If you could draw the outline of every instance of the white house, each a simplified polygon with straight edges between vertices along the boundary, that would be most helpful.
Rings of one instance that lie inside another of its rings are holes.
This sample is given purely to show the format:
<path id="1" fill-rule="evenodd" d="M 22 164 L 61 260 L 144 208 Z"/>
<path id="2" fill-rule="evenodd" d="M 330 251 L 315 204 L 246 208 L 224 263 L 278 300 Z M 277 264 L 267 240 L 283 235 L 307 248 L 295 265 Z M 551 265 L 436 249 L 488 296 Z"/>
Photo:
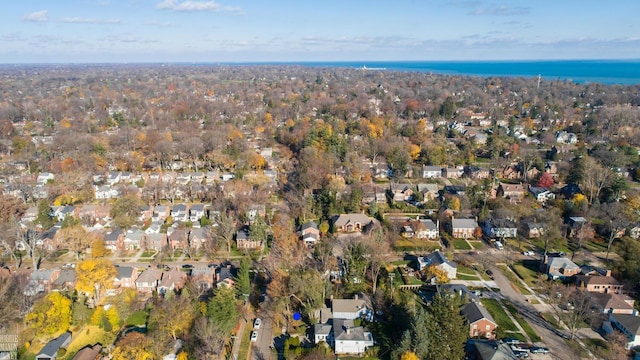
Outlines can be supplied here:
<path id="1" fill-rule="evenodd" d="M 552 200 L 555 199 L 555 194 L 548 189 L 547 188 L 539 187 L 529 187 L 529 192 L 533 195 L 537 202 L 545 204 L 548 200 Z"/>
<path id="2" fill-rule="evenodd" d="M 457 265 L 453 262 L 449 261 L 443 253 L 437 250 L 436 251 L 426 256 L 420 257 L 417 258 L 418 264 L 418 270 L 422 270 L 432 265 L 436 267 L 446 273 L 449 279 L 455 279 L 457 275 Z"/>
<path id="3" fill-rule="evenodd" d="M 421 219 L 419 221 L 420 225 L 416 227 L 415 232 L 415 237 L 423 239 L 437 239 L 439 236 L 439 226 L 438 222 L 434 222 L 430 219 Z"/>
<path id="4" fill-rule="evenodd" d="M 49 180 L 52 180 L 52 182 L 55 178 L 54 174 L 47 172 L 41 172 L 43 173 L 39 173 L 36 180 L 37 184 L 42 185 L 46 184 Z"/>
<path id="5" fill-rule="evenodd" d="M 429 166 L 425 165 L 422 169 L 422 177 L 425 178 L 441 178 L 442 176 L 442 167 L 440 166 Z"/>
<path id="6" fill-rule="evenodd" d="M 626 346 L 627 350 L 640 345 L 640 317 L 630 314 L 623 314 L 611 313 L 609 316 L 609 321 L 613 327 L 614 327 L 624 334 L 629 341 L 627 342 Z"/>
<path id="7" fill-rule="evenodd" d="M 332 328 L 333 332 L 334 352 L 337 354 L 361 354 L 365 352 L 367 348 L 374 345 L 373 337 L 371 333 L 364 330 L 364 328 L 360 326 L 358 327 L 354 326 L 353 320 L 347 319 L 342 319 L 334 318 Z"/>
<path id="8" fill-rule="evenodd" d="M 119 194 L 117 190 L 113 188 L 109 185 L 104 185 L 102 186 L 95 186 L 94 188 L 95 198 L 98 199 L 107 199 L 116 198 Z"/>

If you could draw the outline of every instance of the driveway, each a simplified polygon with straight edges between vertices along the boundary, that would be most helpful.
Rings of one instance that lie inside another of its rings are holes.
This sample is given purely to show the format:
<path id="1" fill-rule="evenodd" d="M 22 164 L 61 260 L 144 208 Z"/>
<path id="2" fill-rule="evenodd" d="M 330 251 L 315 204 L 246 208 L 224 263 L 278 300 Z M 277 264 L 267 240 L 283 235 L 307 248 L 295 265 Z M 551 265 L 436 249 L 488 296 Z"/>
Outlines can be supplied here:
<path id="1" fill-rule="evenodd" d="M 273 323 L 271 315 L 265 311 L 260 311 L 257 315 L 262 321 L 260 329 L 254 331 L 258 331 L 258 342 L 252 343 L 251 354 L 251 359 L 256 360 L 271 360 L 271 349 L 273 345 Z"/>

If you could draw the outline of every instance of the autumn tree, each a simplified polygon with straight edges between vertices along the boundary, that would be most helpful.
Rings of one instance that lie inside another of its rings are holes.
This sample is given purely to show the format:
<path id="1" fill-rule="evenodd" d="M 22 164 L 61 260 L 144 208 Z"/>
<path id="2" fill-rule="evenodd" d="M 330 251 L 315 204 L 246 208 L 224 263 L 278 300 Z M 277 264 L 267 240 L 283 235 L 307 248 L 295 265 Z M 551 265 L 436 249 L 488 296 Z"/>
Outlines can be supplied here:
<path id="1" fill-rule="evenodd" d="M 112 353 L 112 360 L 150 360 L 154 358 L 150 350 L 151 346 L 151 339 L 139 332 L 134 331 L 130 331 L 116 342 L 115 347 Z"/>
<path id="2" fill-rule="evenodd" d="M 140 215 L 140 210 L 142 203 L 141 199 L 135 195 L 126 195 L 119 198 L 115 201 L 110 210 L 110 214 L 115 224 L 124 229 L 130 228 L 135 222 Z"/>
<path id="3" fill-rule="evenodd" d="M 425 277 L 427 280 L 434 279 L 437 284 L 445 284 L 449 282 L 449 279 L 447 273 L 443 270 L 435 265 L 431 265 L 424 269 L 424 273 Z"/>
<path id="4" fill-rule="evenodd" d="M 552 177 L 550 173 L 546 172 L 542 172 L 536 184 L 536 186 L 546 188 L 550 188 L 554 183 L 553 177 Z"/>
<path id="5" fill-rule="evenodd" d="M 201 316 L 196 319 L 189 333 L 193 336 L 195 357 L 203 359 L 221 354 L 224 345 L 229 334 L 211 318 L 206 316 Z"/>
<path id="6" fill-rule="evenodd" d="M 550 304 L 553 310 L 555 317 L 565 325 L 569 331 L 569 339 L 573 340 L 581 326 L 589 319 L 592 314 L 592 301 L 589 292 L 585 291 L 574 286 L 559 285 L 554 283 L 550 285 L 547 291 Z"/>
<path id="7" fill-rule="evenodd" d="M 77 278 L 76 289 L 87 294 L 93 294 L 95 300 L 99 303 L 102 293 L 111 287 L 114 279 L 118 271 L 110 260 L 103 258 L 98 259 L 88 259 L 78 263 L 76 268 Z"/>
<path id="8" fill-rule="evenodd" d="M 109 250 L 106 247 L 105 241 L 103 236 L 99 233 L 90 233 L 91 243 L 91 258 L 96 259 L 105 257 L 109 254 Z"/>
<path id="9" fill-rule="evenodd" d="M 157 303 L 150 312 L 148 321 L 150 330 L 156 340 L 164 340 L 165 343 L 170 343 L 170 340 L 175 340 L 188 333 L 193 321 L 196 318 L 197 310 L 195 303 L 187 296 L 181 294 L 164 300 Z"/>
<path id="10" fill-rule="evenodd" d="M 36 303 L 31 311 L 27 315 L 25 321 L 38 332 L 46 335 L 50 335 L 68 330 L 71 324 L 72 312 L 71 308 L 72 302 L 71 300 L 59 292 L 51 292 Z"/>
<path id="11" fill-rule="evenodd" d="M 214 221 L 215 222 L 215 226 L 210 227 L 207 234 L 209 247 L 210 251 L 215 252 L 219 247 L 224 246 L 226 247 L 227 256 L 231 257 L 231 247 L 234 241 L 233 237 L 236 231 L 236 226 L 233 217 L 223 210 L 219 214 Z"/>
<path id="12" fill-rule="evenodd" d="M 75 254 L 76 259 L 80 259 L 80 256 L 90 247 L 92 239 L 84 228 L 78 223 L 78 224 L 68 227 L 62 227 L 56 235 L 62 243 L 66 245 L 69 250 Z"/>

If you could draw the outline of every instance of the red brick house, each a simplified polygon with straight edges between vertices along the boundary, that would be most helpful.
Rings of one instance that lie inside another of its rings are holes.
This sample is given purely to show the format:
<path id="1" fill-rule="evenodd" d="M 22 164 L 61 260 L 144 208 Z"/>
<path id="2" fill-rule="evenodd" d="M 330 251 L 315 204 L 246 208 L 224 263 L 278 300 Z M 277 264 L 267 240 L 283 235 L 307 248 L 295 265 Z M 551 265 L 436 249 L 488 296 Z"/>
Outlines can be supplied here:
<path id="1" fill-rule="evenodd" d="M 478 338 L 495 339 L 497 324 L 485 307 L 476 302 L 470 302 L 463 308 L 462 313 L 465 317 L 469 326 L 469 336 L 472 338 Z"/>

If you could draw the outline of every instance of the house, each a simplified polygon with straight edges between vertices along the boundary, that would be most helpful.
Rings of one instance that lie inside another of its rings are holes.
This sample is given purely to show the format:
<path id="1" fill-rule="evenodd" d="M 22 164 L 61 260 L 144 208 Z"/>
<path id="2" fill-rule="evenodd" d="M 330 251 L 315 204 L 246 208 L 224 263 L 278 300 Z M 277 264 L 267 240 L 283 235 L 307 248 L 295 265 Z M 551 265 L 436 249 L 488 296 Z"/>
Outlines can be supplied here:
<path id="1" fill-rule="evenodd" d="M 236 234 L 236 238 L 237 248 L 240 250 L 251 250 L 260 249 L 262 246 L 262 241 L 258 239 L 254 239 L 249 236 L 248 229 L 240 229 Z"/>
<path id="2" fill-rule="evenodd" d="M 529 188 L 529 192 L 533 195 L 537 202 L 544 204 L 549 200 L 551 200 L 555 199 L 555 194 L 548 189 L 549 188 L 539 187 L 533 187 L 533 186 Z"/>
<path id="3" fill-rule="evenodd" d="M 116 189 L 110 185 L 104 185 L 100 186 L 94 186 L 94 193 L 95 199 L 103 200 L 104 199 L 110 199 L 118 197 L 119 193 L 117 189 Z"/>
<path id="4" fill-rule="evenodd" d="M 491 315 L 483 305 L 479 302 L 470 302 L 462 308 L 462 312 L 469 325 L 469 337 L 474 338 L 484 338 L 492 340 L 495 339 L 496 335 L 497 324 Z"/>
<path id="5" fill-rule="evenodd" d="M 188 220 L 188 216 L 187 207 L 185 204 L 175 204 L 171 210 L 171 218 L 172 216 L 174 222 L 177 221 L 184 222 Z"/>
<path id="6" fill-rule="evenodd" d="M 334 317 L 332 324 L 334 351 L 337 355 L 346 354 L 363 354 L 368 347 L 372 347 L 374 344 L 372 333 L 367 331 L 361 326 L 355 327 L 352 319 L 343 319 Z"/>
<path id="7" fill-rule="evenodd" d="M 455 279 L 457 275 L 457 265 L 453 262 L 448 260 L 445 254 L 437 250 L 432 253 L 426 256 L 420 257 L 417 258 L 418 265 L 417 267 L 420 272 L 430 266 L 434 266 L 445 273 L 449 279 Z"/>
<path id="8" fill-rule="evenodd" d="M 464 174 L 464 167 L 458 167 L 450 168 L 452 167 L 447 167 L 442 170 L 442 176 L 449 179 L 457 179 L 461 178 Z"/>
<path id="9" fill-rule="evenodd" d="M 391 184 L 388 190 L 393 201 L 395 202 L 399 202 L 412 201 L 414 192 L 413 190 L 413 186 L 409 184 Z"/>
<path id="10" fill-rule="evenodd" d="M 478 230 L 478 225 L 475 219 L 457 219 L 455 218 L 451 220 L 452 236 L 454 238 L 474 238 L 476 234 L 477 228 Z"/>
<path id="11" fill-rule="evenodd" d="M 123 230 L 119 228 L 116 228 L 110 232 L 109 232 L 104 235 L 105 246 L 109 251 L 115 252 L 124 249 L 124 238 L 125 236 Z"/>
<path id="12" fill-rule="evenodd" d="M 39 173 L 36 179 L 36 183 L 39 185 L 44 185 L 48 183 L 49 181 L 53 181 L 55 178 L 54 174 L 47 172 L 43 172 Z"/>
<path id="13" fill-rule="evenodd" d="M 120 182 L 121 180 L 121 173 L 119 172 L 110 172 L 107 174 L 106 181 L 110 186 L 112 186 Z"/>
<path id="14" fill-rule="evenodd" d="M 625 335 L 628 341 L 625 348 L 630 349 L 640 345 L 640 317 L 634 315 L 628 314 L 623 314 L 609 313 L 609 321 L 613 327 L 617 329 Z"/>
<path id="15" fill-rule="evenodd" d="M 473 179 L 487 179 L 491 177 L 491 171 L 488 169 L 481 168 L 476 166 L 466 166 L 464 169 L 465 174 L 470 178 Z"/>
<path id="16" fill-rule="evenodd" d="M 171 249 L 180 249 L 184 250 L 188 248 L 189 244 L 189 229 L 183 228 L 174 229 L 168 236 L 168 242 Z"/>
<path id="17" fill-rule="evenodd" d="M 368 310 L 366 302 L 362 299 L 358 298 L 352 299 L 332 299 L 332 310 L 333 318 L 350 319 L 350 320 L 357 319 L 367 314 Z"/>
<path id="18" fill-rule="evenodd" d="M 466 190 L 467 190 L 465 185 L 446 185 L 444 188 L 444 192 L 451 195 L 458 196 L 462 196 L 466 195 Z"/>
<path id="19" fill-rule="evenodd" d="M 498 188 L 498 196 L 506 198 L 514 202 L 519 202 L 524 198 L 525 192 L 524 185 L 520 183 L 521 184 L 509 184 L 501 182 Z"/>
<path id="20" fill-rule="evenodd" d="M 200 226 L 199 220 L 203 217 L 205 217 L 205 205 L 203 204 L 195 204 L 190 207 L 189 212 L 189 221 L 191 221 L 192 222 L 194 226 Z"/>
<path id="21" fill-rule="evenodd" d="M 221 287 L 232 288 L 235 284 L 235 277 L 238 270 L 229 263 L 226 264 L 222 265 L 216 269 L 215 278 L 215 283 L 217 288 L 223 288 Z"/>
<path id="22" fill-rule="evenodd" d="M 590 222 L 582 216 L 576 216 L 567 218 L 568 230 L 568 236 L 573 237 L 584 236 L 588 238 L 592 238 L 595 234 L 595 230 L 591 226 Z"/>
<path id="23" fill-rule="evenodd" d="M 545 229 L 544 224 L 536 222 L 531 221 L 527 221 L 522 224 L 523 235 L 529 239 L 536 238 L 540 237 L 540 236 L 544 235 Z"/>
<path id="24" fill-rule="evenodd" d="M 162 229 L 162 224 L 158 222 L 153 222 L 144 230 L 145 234 L 156 234 L 160 233 L 161 227 Z"/>
<path id="25" fill-rule="evenodd" d="M 57 218 L 59 220 L 57 221 L 62 221 L 68 216 L 69 216 L 73 217 L 75 213 L 75 207 L 71 205 L 65 205 L 67 206 L 62 206 L 55 209 L 54 212 L 53 216 Z"/>
<path id="26" fill-rule="evenodd" d="M 61 270 L 59 269 L 37 269 L 30 275 L 30 279 L 24 290 L 24 295 L 33 296 L 39 293 L 47 293 L 51 291 L 53 287 L 55 280 L 59 277 Z"/>
<path id="27" fill-rule="evenodd" d="M 206 291 L 213 288 L 214 281 L 215 275 L 215 269 L 208 267 L 202 268 L 193 268 L 191 272 L 191 278 L 194 285 L 201 291 Z"/>
<path id="28" fill-rule="evenodd" d="M 350 214 L 343 214 L 337 215 L 332 219 L 333 229 L 335 232 L 342 233 L 351 233 L 358 232 L 362 233 L 367 231 L 376 225 L 374 219 L 363 214 L 357 213 L 352 213 Z"/>
<path id="29" fill-rule="evenodd" d="M 640 238 L 640 224 L 634 226 L 628 230 L 629 236 L 634 239 L 636 239 L 636 240 Z"/>
<path id="30" fill-rule="evenodd" d="M 422 177 L 425 178 L 441 178 L 443 170 L 441 166 L 430 166 L 424 165 L 422 168 Z"/>
<path id="31" fill-rule="evenodd" d="M 486 236 L 492 239 L 516 238 L 517 234 L 517 225 L 512 221 L 508 219 L 491 219 L 483 222 L 483 231 Z"/>
<path id="32" fill-rule="evenodd" d="M 168 245 L 168 239 L 166 234 L 160 233 L 148 233 L 143 239 L 142 247 L 147 250 L 151 250 L 160 251 Z"/>
<path id="33" fill-rule="evenodd" d="M 308 246 L 312 246 L 316 244 L 320 237 L 320 233 L 319 231 L 318 224 L 313 221 L 305 223 L 301 225 L 300 236 L 301 240 Z"/>
<path id="34" fill-rule="evenodd" d="M 58 353 L 61 348 L 66 348 L 71 342 L 71 332 L 66 332 L 54 339 L 48 342 L 36 356 L 35 359 L 38 360 L 53 360 L 57 359 Z"/>
<path id="35" fill-rule="evenodd" d="M 190 230 L 189 234 L 189 246 L 194 249 L 200 249 L 204 247 L 208 239 L 208 229 L 206 228 L 195 227 Z"/>
<path id="36" fill-rule="evenodd" d="M 138 277 L 138 272 L 135 267 L 125 266 L 116 265 L 117 273 L 113 284 L 115 288 L 136 288 L 136 281 Z"/>
<path id="37" fill-rule="evenodd" d="M 147 234 L 139 229 L 131 229 L 126 232 L 123 242 L 124 249 L 128 251 L 140 249 L 143 237 Z"/>
<path id="38" fill-rule="evenodd" d="M 412 226 L 414 227 L 415 237 L 421 239 L 439 239 L 439 222 L 435 222 L 430 219 L 421 219 L 416 222 L 411 223 L 416 225 Z"/>
<path id="39" fill-rule="evenodd" d="M 184 272 L 176 268 L 172 268 L 168 271 L 163 273 L 158 285 L 158 293 L 162 295 L 166 295 L 168 291 L 173 291 L 181 289 L 185 285 L 187 278 L 187 274 Z"/>
<path id="40" fill-rule="evenodd" d="M 332 299 L 332 309 L 329 319 L 321 310 L 321 323 L 314 325 L 314 340 L 316 344 L 322 341 L 327 342 L 334 350 L 335 354 L 363 354 L 367 348 L 374 345 L 372 334 L 362 327 L 354 325 L 354 320 L 363 317 L 371 315 L 371 311 L 367 308 L 366 302 L 362 299 L 357 298 L 353 299 Z"/>
<path id="41" fill-rule="evenodd" d="M 403 225 L 401 232 L 401 236 L 405 238 L 411 238 L 415 236 L 415 233 L 411 225 L 405 225 L 404 227 Z"/>
<path id="42" fill-rule="evenodd" d="M 550 278 L 554 280 L 559 279 L 563 279 L 571 277 L 578 274 L 580 271 L 580 267 L 567 258 L 563 256 L 547 256 L 545 263 L 545 272 L 548 276 Z"/>
<path id="43" fill-rule="evenodd" d="M 599 313 L 610 314 L 628 314 L 637 315 L 637 311 L 634 306 L 635 300 L 627 295 L 612 293 L 592 293 L 588 296 L 591 299 L 592 307 L 598 309 Z"/>
<path id="44" fill-rule="evenodd" d="M 577 184 L 571 183 L 568 184 L 561 188 L 560 192 L 566 200 L 567 199 L 571 199 L 577 194 L 582 194 L 582 192 L 580 188 Z"/>
<path id="45" fill-rule="evenodd" d="M 605 276 L 593 275 L 577 275 L 576 278 L 576 283 L 577 287 L 589 292 L 606 293 L 622 293 L 623 285 L 610 275 Z"/>
<path id="46" fill-rule="evenodd" d="M 138 221 L 143 222 L 151 218 L 153 214 L 153 206 L 147 205 L 142 205 L 140 208 L 140 216 L 138 217 Z"/>
<path id="47" fill-rule="evenodd" d="M 439 186 L 436 184 L 418 184 L 417 187 L 418 191 L 422 194 L 424 200 L 431 200 L 436 199 L 439 195 Z"/>
<path id="48" fill-rule="evenodd" d="M 578 138 L 576 134 L 574 133 L 569 132 L 565 131 L 559 131 L 557 132 L 556 133 L 556 142 L 560 144 L 577 144 L 578 142 Z"/>
<path id="49" fill-rule="evenodd" d="M 150 294 L 157 289 L 157 287 L 163 275 L 162 271 L 156 269 L 148 268 L 143 271 L 137 278 L 135 282 L 137 290 L 140 293 Z"/>
<path id="50" fill-rule="evenodd" d="M 469 359 L 484 360 L 515 360 L 519 359 L 509 345 L 501 341 L 491 340 L 474 340 L 476 339 L 467 341 L 466 351 Z"/>
<path id="51" fill-rule="evenodd" d="M 170 213 L 169 206 L 159 205 L 154 207 L 152 218 L 153 223 L 154 222 L 163 222 L 169 217 Z"/>
<path id="52" fill-rule="evenodd" d="M 87 346 L 83 348 L 79 351 L 76 354 L 72 359 L 73 360 L 94 360 L 101 359 L 101 355 L 102 347 L 100 344 L 96 344 L 92 346 Z"/>
<path id="53" fill-rule="evenodd" d="M 75 269 L 62 269 L 58 277 L 54 281 L 52 287 L 58 290 L 64 290 L 75 289 L 75 285 L 77 280 L 77 274 Z"/>

